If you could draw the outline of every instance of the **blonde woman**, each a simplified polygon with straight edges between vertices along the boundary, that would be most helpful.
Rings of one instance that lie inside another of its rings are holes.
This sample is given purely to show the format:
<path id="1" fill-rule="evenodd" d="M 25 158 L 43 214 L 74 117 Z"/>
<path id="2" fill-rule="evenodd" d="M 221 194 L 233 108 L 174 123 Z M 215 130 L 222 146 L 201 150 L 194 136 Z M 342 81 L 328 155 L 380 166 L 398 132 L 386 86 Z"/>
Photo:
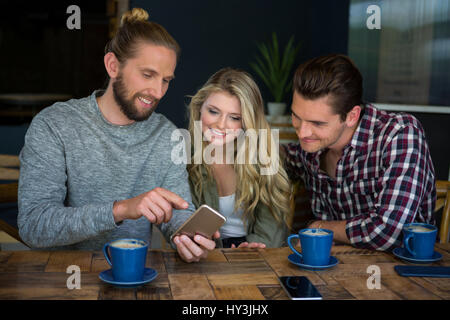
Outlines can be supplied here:
<path id="1" fill-rule="evenodd" d="M 189 107 L 190 120 L 189 127 L 191 137 L 202 135 L 202 144 L 193 147 L 191 162 L 188 166 L 189 178 L 193 201 L 196 207 L 206 203 L 227 217 L 227 222 L 220 230 L 223 247 L 260 247 L 278 247 L 284 244 L 290 219 L 290 204 L 291 188 L 287 175 L 282 166 L 278 156 L 278 147 L 272 137 L 272 133 L 264 115 L 262 97 L 256 84 L 249 74 L 239 70 L 227 68 L 217 71 L 192 98 Z M 270 167 L 277 169 L 269 171 Z"/>

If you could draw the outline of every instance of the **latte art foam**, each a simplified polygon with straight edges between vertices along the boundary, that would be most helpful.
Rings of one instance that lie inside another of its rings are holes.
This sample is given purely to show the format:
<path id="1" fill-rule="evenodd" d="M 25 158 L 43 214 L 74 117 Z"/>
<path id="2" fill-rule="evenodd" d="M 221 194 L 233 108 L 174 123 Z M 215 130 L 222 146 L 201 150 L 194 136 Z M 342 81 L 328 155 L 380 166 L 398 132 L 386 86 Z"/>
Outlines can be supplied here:
<path id="1" fill-rule="evenodd" d="M 144 246 L 145 245 L 141 243 L 136 241 L 118 241 L 111 243 L 112 248 L 113 247 L 126 249 L 139 248 Z"/>
<path id="2" fill-rule="evenodd" d="M 412 226 L 405 229 L 411 232 L 429 232 L 434 230 L 421 226 Z"/>
<path id="3" fill-rule="evenodd" d="M 330 234 L 328 232 L 316 229 L 310 229 L 305 231 L 302 233 L 306 235 L 317 236 L 321 236 Z"/>

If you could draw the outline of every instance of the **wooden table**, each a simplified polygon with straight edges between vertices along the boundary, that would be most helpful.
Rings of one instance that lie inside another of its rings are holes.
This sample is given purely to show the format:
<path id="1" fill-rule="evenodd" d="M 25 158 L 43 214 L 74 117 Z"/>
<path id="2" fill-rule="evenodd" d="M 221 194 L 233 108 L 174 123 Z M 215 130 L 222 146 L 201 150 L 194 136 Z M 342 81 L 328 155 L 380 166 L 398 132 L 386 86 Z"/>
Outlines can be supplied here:
<path id="1" fill-rule="evenodd" d="M 332 269 L 321 271 L 305 271 L 287 261 L 287 257 L 291 252 L 288 247 L 273 249 L 216 249 L 202 262 L 189 264 L 182 262 L 173 250 L 149 250 L 147 266 L 156 269 L 159 274 L 155 280 L 141 287 L 130 289 L 118 288 L 102 282 L 98 276 L 100 272 L 109 268 L 102 253 L 82 251 L 65 252 L 33 251 L 9 251 L 0 252 L 0 299 L 161 299 L 226 300 L 230 299 L 273 300 L 288 300 L 278 281 L 278 276 L 301 275 L 307 276 L 322 294 L 324 299 L 446 299 L 450 299 L 450 279 L 401 277 L 396 274 L 393 266 L 405 264 L 391 254 L 358 249 L 348 246 L 334 246 L 331 253 L 341 262 Z M 71 273 L 65 273 L 69 265 L 79 265 L 81 272 L 81 289 L 68 289 L 66 282 Z M 367 268 L 372 265 L 380 266 L 381 274 L 381 289 L 367 289 L 367 280 L 371 274 L 367 272 Z M 436 244 L 436 250 L 443 254 L 443 260 L 432 265 L 450 266 L 450 244 Z"/>

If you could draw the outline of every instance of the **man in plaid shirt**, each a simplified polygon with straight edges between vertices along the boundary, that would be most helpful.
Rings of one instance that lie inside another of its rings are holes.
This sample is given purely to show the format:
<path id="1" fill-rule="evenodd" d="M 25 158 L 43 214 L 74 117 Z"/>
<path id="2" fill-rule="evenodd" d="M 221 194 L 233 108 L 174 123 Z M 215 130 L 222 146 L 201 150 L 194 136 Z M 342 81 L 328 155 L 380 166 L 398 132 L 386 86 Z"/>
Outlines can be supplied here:
<path id="1" fill-rule="evenodd" d="M 300 141 L 285 146 L 285 166 L 291 180 L 302 179 L 311 194 L 311 209 L 317 220 L 308 226 L 333 230 L 335 241 L 351 244 L 361 248 L 380 250 L 391 250 L 401 245 L 403 225 L 412 222 L 422 222 L 434 224 L 433 212 L 436 196 L 434 169 L 422 126 L 412 115 L 387 113 L 362 102 L 362 76 L 350 59 L 342 55 L 330 55 L 309 60 L 297 69 L 293 83 L 292 122 Z"/>

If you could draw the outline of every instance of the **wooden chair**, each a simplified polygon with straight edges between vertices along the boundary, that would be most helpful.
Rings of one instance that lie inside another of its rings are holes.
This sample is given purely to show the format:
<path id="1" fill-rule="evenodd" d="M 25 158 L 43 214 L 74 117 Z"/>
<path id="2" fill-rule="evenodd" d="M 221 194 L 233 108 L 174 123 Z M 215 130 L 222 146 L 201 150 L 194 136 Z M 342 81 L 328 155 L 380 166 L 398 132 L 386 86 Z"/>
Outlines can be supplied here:
<path id="1" fill-rule="evenodd" d="M 446 181 L 438 180 L 436 183 L 437 200 L 436 201 L 435 212 L 436 212 L 443 208 L 441 222 L 439 231 L 440 243 L 449 243 L 449 236 L 450 214 L 450 181 Z"/>
<path id="2" fill-rule="evenodd" d="M 28 246 L 21 238 L 18 231 L 17 222 L 17 215 L 18 183 L 10 183 L 6 184 L 0 184 L 0 230 L 3 231 L 15 239 L 24 244 Z"/>

